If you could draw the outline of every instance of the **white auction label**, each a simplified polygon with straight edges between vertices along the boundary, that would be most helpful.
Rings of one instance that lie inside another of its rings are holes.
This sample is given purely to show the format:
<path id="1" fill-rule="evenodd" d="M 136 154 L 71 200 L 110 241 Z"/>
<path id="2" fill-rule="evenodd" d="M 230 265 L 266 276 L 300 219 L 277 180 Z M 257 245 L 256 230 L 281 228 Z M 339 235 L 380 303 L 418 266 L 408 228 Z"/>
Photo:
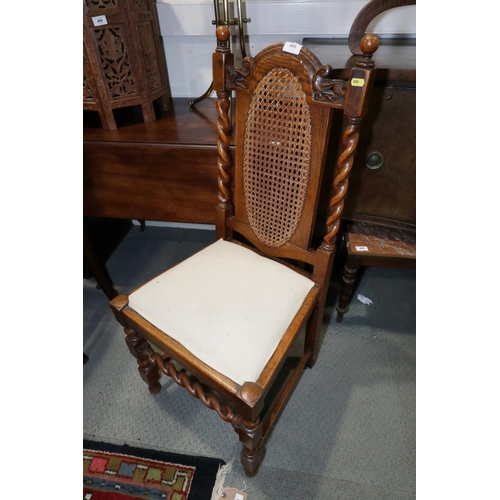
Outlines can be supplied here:
<path id="1" fill-rule="evenodd" d="M 108 24 L 107 21 L 107 20 L 105 15 L 102 15 L 98 16 L 92 17 L 92 19 L 94 26 L 100 26 Z"/>
<path id="2" fill-rule="evenodd" d="M 369 251 L 368 247 L 366 246 L 357 246 L 355 247 L 356 251 Z"/>
<path id="3" fill-rule="evenodd" d="M 303 46 L 299 44 L 294 42 L 286 42 L 283 47 L 283 51 L 298 55 L 302 47 Z"/>

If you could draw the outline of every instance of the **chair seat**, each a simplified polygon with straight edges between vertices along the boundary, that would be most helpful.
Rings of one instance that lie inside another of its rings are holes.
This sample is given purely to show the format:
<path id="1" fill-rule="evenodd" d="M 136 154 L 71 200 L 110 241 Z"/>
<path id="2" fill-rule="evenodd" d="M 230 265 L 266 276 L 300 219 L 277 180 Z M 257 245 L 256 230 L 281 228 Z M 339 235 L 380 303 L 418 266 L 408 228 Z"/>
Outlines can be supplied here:
<path id="1" fill-rule="evenodd" d="M 308 294 L 315 285 L 313 281 L 281 264 L 261 256 L 254 252 L 237 244 L 222 240 L 218 241 L 155 278 L 129 295 L 129 306 L 157 328 L 180 343 L 200 360 L 238 384 L 257 381 L 261 373 Z"/>

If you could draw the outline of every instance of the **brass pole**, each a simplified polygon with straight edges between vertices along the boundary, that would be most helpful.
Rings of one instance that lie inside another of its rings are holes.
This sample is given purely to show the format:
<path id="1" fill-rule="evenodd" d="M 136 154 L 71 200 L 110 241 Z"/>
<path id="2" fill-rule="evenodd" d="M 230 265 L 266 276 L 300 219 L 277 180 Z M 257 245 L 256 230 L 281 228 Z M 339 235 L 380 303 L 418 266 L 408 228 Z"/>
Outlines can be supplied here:
<path id="1" fill-rule="evenodd" d="M 239 32 L 241 54 L 243 60 L 246 56 L 246 53 L 244 36 L 244 23 L 251 21 L 248 19 L 243 17 L 243 13 L 242 0 L 237 0 L 238 17 L 234 19 L 230 19 L 229 6 L 229 0 L 222 0 L 222 6 L 224 17 L 222 20 L 220 17 L 220 0 L 214 0 L 214 9 L 215 19 L 211 22 L 216 26 L 224 25 L 227 26 L 238 24 Z M 213 82 L 212 82 L 206 92 L 201 96 L 195 99 L 189 101 L 190 112 L 194 110 L 195 104 L 209 97 L 213 91 Z M 218 40 L 216 44 L 220 44 Z M 228 43 L 230 43 L 229 39 Z"/>
<path id="2" fill-rule="evenodd" d="M 223 0 L 224 16 L 224 23 L 227 27 L 228 26 L 230 25 L 229 10 L 229 5 L 228 0 Z"/>
<path id="3" fill-rule="evenodd" d="M 244 35 L 244 23 L 248 22 L 248 19 L 244 19 L 243 16 L 242 0 L 237 0 L 238 10 L 238 16 L 237 20 L 238 20 L 239 31 L 240 51 L 241 49 L 242 59 L 246 58 L 246 53 Z"/>
<path id="4" fill-rule="evenodd" d="M 219 26 L 220 17 L 219 10 L 219 0 L 214 0 L 215 22 L 217 28 L 218 25 Z M 217 39 L 217 43 L 219 43 L 218 41 Z"/>

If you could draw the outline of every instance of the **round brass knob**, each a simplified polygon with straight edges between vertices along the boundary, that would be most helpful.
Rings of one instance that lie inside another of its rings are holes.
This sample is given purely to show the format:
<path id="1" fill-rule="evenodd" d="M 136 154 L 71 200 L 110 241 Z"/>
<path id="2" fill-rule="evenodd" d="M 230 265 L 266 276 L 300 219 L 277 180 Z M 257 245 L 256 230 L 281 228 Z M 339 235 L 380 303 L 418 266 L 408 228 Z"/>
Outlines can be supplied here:
<path id="1" fill-rule="evenodd" d="M 365 162 L 367 167 L 374 170 L 379 168 L 382 166 L 384 162 L 384 158 L 381 153 L 380 153 L 376 151 L 369 153 L 366 157 Z"/>

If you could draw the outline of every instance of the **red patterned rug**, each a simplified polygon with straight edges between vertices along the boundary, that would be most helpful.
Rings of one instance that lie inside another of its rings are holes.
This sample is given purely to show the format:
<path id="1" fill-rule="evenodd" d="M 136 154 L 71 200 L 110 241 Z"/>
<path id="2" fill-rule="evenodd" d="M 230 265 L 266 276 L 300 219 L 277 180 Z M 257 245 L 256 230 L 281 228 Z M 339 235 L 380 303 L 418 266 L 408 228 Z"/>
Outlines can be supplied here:
<path id="1" fill-rule="evenodd" d="M 136 500 L 140 499 L 183 500 L 210 500 L 219 468 L 225 462 L 217 459 L 181 455 L 125 446 L 121 446 L 84 440 L 83 447 L 83 500 Z"/>

